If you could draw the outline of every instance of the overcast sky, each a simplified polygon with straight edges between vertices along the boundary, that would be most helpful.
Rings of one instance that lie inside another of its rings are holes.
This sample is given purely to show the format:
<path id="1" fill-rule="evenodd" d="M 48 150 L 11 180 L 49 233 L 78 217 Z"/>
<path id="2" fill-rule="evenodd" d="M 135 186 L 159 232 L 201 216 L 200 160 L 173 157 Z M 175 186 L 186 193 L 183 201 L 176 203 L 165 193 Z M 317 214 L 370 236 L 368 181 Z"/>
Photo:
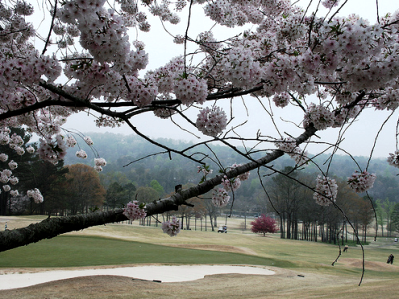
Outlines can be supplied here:
<path id="1" fill-rule="evenodd" d="M 345 140 L 341 145 L 354 156 L 369 156 L 375 137 L 389 113 L 370 111 L 363 112 L 359 121 L 352 125 L 345 135 Z M 252 138 L 259 129 L 263 135 L 278 137 L 275 129 L 269 118 L 267 118 L 257 100 L 247 96 L 246 101 L 249 117 L 245 108 L 239 100 L 233 105 L 234 120 L 231 125 L 237 125 L 245 121 L 249 121 L 237 130 L 239 133 Z M 172 58 L 183 54 L 183 46 L 171 43 L 172 38 L 165 33 L 158 20 L 152 27 L 150 34 L 138 33 L 138 39 L 145 42 L 150 62 L 147 69 L 154 69 L 166 63 Z M 161 120 L 150 113 L 136 117 L 132 121 L 135 126 L 145 134 L 153 138 L 160 137 L 196 141 L 196 137 L 179 129 L 168 120 Z M 374 152 L 374 157 L 387 157 L 389 153 L 395 151 L 396 146 L 395 136 L 398 113 L 394 113 L 379 136 L 379 141 Z M 64 127 L 68 129 L 76 129 L 82 132 L 110 132 L 126 134 L 133 134 L 127 126 L 113 129 L 107 128 L 97 128 L 94 123 L 93 118 L 87 117 L 87 113 L 81 113 L 71 117 Z M 274 108 L 275 120 L 280 123 L 282 133 L 286 132 L 294 136 L 300 134 L 303 130 L 296 128 L 291 122 L 299 123 L 303 118 L 303 112 L 292 108 L 286 109 Z M 355 13 L 375 24 L 377 17 L 375 0 L 349 0 L 346 6 L 342 9 L 341 16 Z M 204 18 L 201 11 L 196 10 L 189 31 L 189 36 L 195 38 L 199 32 L 210 29 L 213 23 Z M 385 15 L 389 11 L 393 12 L 399 8 L 399 1 L 385 0 L 379 0 L 379 16 Z M 329 129 L 318 133 L 322 141 L 335 142 L 339 129 Z M 233 30 L 218 26 L 216 30 L 216 36 L 222 38 L 233 36 L 237 29 Z M 184 18 L 182 20 L 183 27 L 168 25 L 168 30 L 173 34 L 184 34 L 185 26 Z M 309 147 L 309 152 L 314 154 L 321 148 L 317 147 Z M 230 111 L 227 99 L 223 103 L 217 104 L 226 107 L 226 112 Z M 193 127 L 189 129 L 198 136 L 204 136 Z M 193 111 L 190 116 L 194 121 L 197 111 Z M 302 6 L 306 6 L 308 2 L 301 0 Z M 131 40 L 135 40 L 135 33 L 132 32 Z M 184 126 L 185 122 L 175 119 Z M 317 137 L 311 140 L 318 141 Z M 282 122 L 279 117 L 284 118 Z M 238 29 L 239 33 L 243 29 Z"/>

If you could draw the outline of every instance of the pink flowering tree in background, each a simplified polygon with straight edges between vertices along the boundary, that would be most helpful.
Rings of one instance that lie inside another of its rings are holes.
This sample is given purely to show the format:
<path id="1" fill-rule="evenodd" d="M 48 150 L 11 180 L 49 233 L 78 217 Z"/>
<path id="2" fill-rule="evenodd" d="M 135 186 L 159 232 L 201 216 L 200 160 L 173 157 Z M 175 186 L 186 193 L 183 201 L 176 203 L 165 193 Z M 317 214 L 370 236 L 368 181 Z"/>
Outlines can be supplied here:
<path id="1" fill-rule="evenodd" d="M 251 222 L 252 228 L 251 226 L 251 231 L 254 233 L 262 233 L 264 237 L 267 233 L 276 233 L 278 230 L 276 225 L 276 221 L 272 218 L 263 214 L 261 216 L 256 219 L 256 220 Z"/>
<path id="2" fill-rule="evenodd" d="M 66 131 L 61 128 L 72 114 L 83 112 L 94 115 L 97 126 L 113 128 L 125 124 L 136 134 L 159 147 L 162 154 L 179 155 L 198 163 L 203 178 L 197 186 L 183 190 L 177 187 L 174 195 L 146 204 L 132 202 L 124 209 L 70 217 L 51 218 L 25 228 L 0 233 L 0 250 L 6 250 L 72 231 L 106 223 L 137 219 L 177 209 L 190 198 L 212 191 L 212 202 L 219 208 L 234 202 L 234 193 L 248 177 L 251 170 L 268 169 L 275 173 L 282 173 L 270 163 L 287 153 L 300 168 L 314 162 L 307 155 L 307 151 L 314 143 L 325 147 L 317 152 L 331 151 L 330 162 L 336 152 L 346 153 L 341 147 L 344 134 L 365 111 L 386 110 L 393 114 L 399 105 L 399 11 L 379 16 L 377 7 L 375 24 L 357 15 L 341 16 L 337 14 L 348 1 L 329 0 L 319 1 L 315 7 L 306 4 L 301 7 L 287 0 L 230 0 L 216 1 L 194 0 L 161 1 L 145 0 L 116 0 L 110 3 L 103 0 L 74 0 L 45 2 L 35 13 L 35 1 L 0 1 L 0 87 L 0 144 L 8 145 L 20 155 L 33 150 L 10 132 L 12 127 L 23 127 L 39 137 L 38 156 L 55 164 L 64 157 L 68 148 L 76 146 L 80 137 L 90 146 L 95 142 L 88 137 Z M 203 139 L 185 149 L 172 148 L 152 139 L 138 128 L 136 118 L 144 114 L 149 124 L 152 117 L 175 123 L 175 118 L 180 120 L 176 128 Z M 141 37 L 153 35 L 155 40 L 162 33 L 150 31 L 153 22 L 163 22 L 165 37 L 182 48 L 174 57 L 153 69 L 148 68 L 151 58 Z M 240 165 L 220 165 L 219 174 L 213 174 L 206 163 L 218 159 L 195 151 L 196 147 L 204 144 L 211 149 L 213 143 L 224 144 L 240 154 L 247 162 Z M 329 177 L 329 172 L 321 170 L 312 187 L 315 201 L 322 205 L 334 205 L 338 190 L 335 180 Z M 367 167 L 348 172 L 348 183 L 356 192 L 365 192 L 372 187 L 375 177 Z M 252 117 L 246 105 L 257 102 L 261 115 L 258 120 L 259 131 L 248 134 L 246 121 L 236 124 L 236 116 L 247 114 L 249 121 Z M 211 28 L 193 36 L 193 17 L 200 11 L 214 24 Z M 11 192 L 18 189 L 18 184 L 8 185 L 15 165 L 10 161 L 8 168 L 1 169 L 2 192 Z M 281 132 L 274 110 L 279 110 L 292 124 L 292 132 Z M 335 143 L 319 140 L 319 132 L 336 129 L 340 132 Z M 179 219 L 162 224 L 163 231 L 174 237 L 179 231 Z M 399 168 L 399 150 L 391 149 L 388 163 Z M 107 162 L 98 155 L 92 165 L 100 172 Z M 38 203 L 43 200 L 38 188 L 26 193 Z M 88 155 L 80 148 L 75 155 L 84 159 Z M 224 37 L 214 28 L 226 28 Z M 44 14 L 44 22 L 38 22 L 37 14 Z M 273 125 L 265 127 L 265 119 L 269 119 Z M 293 115 L 301 117 L 299 121 L 290 120 Z M 0 153 L 0 158 L 4 163 L 8 158 Z M 244 146 L 238 149 L 237 140 Z"/>

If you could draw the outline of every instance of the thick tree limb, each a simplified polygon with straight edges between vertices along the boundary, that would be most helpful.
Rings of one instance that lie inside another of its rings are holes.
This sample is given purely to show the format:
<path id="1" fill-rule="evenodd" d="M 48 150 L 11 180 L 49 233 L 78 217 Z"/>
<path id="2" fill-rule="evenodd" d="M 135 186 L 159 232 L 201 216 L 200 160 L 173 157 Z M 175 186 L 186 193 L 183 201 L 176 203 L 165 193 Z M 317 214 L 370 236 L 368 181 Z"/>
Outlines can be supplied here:
<path id="1" fill-rule="evenodd" d="M 93 213 L 85 215 L 68 216 L 64 217 L 50 218 L 44 220 L 39 223 L 31 224 L 26 227 L 12 230 L 8 230 L 0 232 L 0 251 L 4 251 L 37 242 L 44 239 L 49 239 L 64 233 L 81 230 L 93 226 L 101 225 L 114 222 L 119 222 L 127 219 L 122 213 L 123 209 L 113 210 L 113 211 L 98 213 Z"/>
<path id="2" fill-rule="evenodd" d="M 139 109 L 131 102 L 121 102 L 113 103 L 89 101 L 80 98 L 66 92 L 63 89 L 42 80 L 38 85 L 70 101 L 51 99 L 35 103 L 31 105 L 17 109 L 8 111 L 0 114 L 0 121 L 3 120 L 35 111 L 46 107 L 55 106 L 59 106 L 84 109 L 88 108 L 98 112 L 98 113 L 116 118 L 131 117 L 138 114 L 152 110 L 156 107 L 168 107 L 181 104 L 180 99 L 166 100 L 161 101 L 155 100 L 150 104 L 152 105 Z M 259 85 L 253 88 L 245 90 L 239 89 L 233 89 L 208 95 L 207 100 L 225 99 L 249 94 L 263 89 L 263 85 Z M 136 107 L 138 110 L 134 113 L 128 113 L 128 111 L 121 112 L 113 111 L 107 108 L 116 108 L 118 107 Z"/>
<path id="3" fill-rule="evenodd" d="M 37 242 L 44 239 L 49 239 L 64 233 L 82 230 L 88 227 L 123 221 L 128 219 L 123 215 L 123 209 L 117 209 L 112 211 L 92 213 L 85 215 L 79 215 L 73 216 L 52 218 L 46 219 L 39 223 L 30 225 L 24 228 L 4 231 L 0 232 L 0 252 Z M 170 197 L 153 202 L 146 205 L 147 216 L 163 213 L 168 211 L 177 210 L 178 206 L 185 204 L 188 199 L 204 194 L 220 184 L 225 174 L 229 179 L 244 173 L 258 168 L 271 162 L 284 155 L 284 152 L 280 150 L 274 150 L 258 160 L 254 160 L 230 170 L 224 174 L 216 176 L 198 185 L 182 191 L 175 194 Z M 301 144 L 313 135 L 317 130 L 311 125 L 297 139 L 297 144 Z"/>

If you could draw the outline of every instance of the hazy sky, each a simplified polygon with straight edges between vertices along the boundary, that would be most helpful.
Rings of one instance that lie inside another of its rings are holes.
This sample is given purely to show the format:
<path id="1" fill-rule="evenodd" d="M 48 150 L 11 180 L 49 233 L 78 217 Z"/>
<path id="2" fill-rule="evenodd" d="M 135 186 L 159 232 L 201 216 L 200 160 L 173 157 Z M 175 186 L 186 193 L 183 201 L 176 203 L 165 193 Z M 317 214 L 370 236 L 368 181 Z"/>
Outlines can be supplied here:
<path id="1" fill-rule="evenodd" d="M 344 149 L 357 156 L 363 155 L 368 156 L 372 148 L 375 137 L 389 113 L 385 112 L 377 112 L 370 110 L 363 113 L 360 118 L 345 134 L 345 140 L 342 144 Z M 265 116 L 263 109 L 256 99 L 251 97 L 245 97 L 248 110 L 249 118 L 245 107 L 238 98 L 233 107 L 234 119 L 230 127 L 248 121 L 245 125 L 236 130 L 247 137 L 254 137 L 259 129 L 263 135 L 277 137 L 276 130 L 269 118 Z M 147 69 L 154 69 L 166 63 L 172 58 L 183 54 L 183 46 L 171 43 L 172 38 L 165 33 L 157 19 L 156 24 L 152 23 L 151 34 L 138 33 L 138 39 L 145 42 L 150 62 Z M 134 118 L 132 122 L 143 133 L 153 138 L 160 137 L 187 140 L 198 140 L 195 136 L 183 131 L 174 125 L 168 120 L 162 120 L 156 117 L 151 112 Z M 374 152 L 374 157 L 387 157 L 389 153 L 395 151 L 396 147 L 395 135 L 398 113 L 394 113 L 379 136 L 379 140 Z M 292 108 L 274 108 L 275 118 L 281 128 L 280 133 L 286 132 L 295 136 L 299 135 L 303 130 L 295 127 L 291 122 L 299 123 L 303 118 L 303 111 Z M 133 134 L 127 126 L 115 129 L 105 128 L 97 128 L 94 123 L 93 118 L 87 117 L 87 113 L 81 113 L 72 117 L 64 127 L 68 129 L 76 129 L 82 132 L 110 132 L 126 134 Z M 375 24 L 377 18 L 375 0 L 349 0 L 346 6 L 342 9 L 341 16 L 355 13 Z M 213 23 L 204 18 L 202 12 L 197 9 L 192 20 L 188 36 L 195 38 L 199 32 L 210 29 Z M 388 0 L 379 0 L 379 16 L 385 15 L 389 11 L 393 12 L 399 8 L 399 2 Z M 326 141 L 334 143 L 337 138 L 338 129 L 328 130 L 317 133 L 321 137 L 320 141 Z M 242 29 L 230 29 L 219 26 L 216 29 L 216 36 L 222 38 L 233 36 L 235 31 L 241 33 Z M 167 29 L 173 34 L 184 34 L 186 24 L 182 18 L 182 26 L 178 27 L 167 24 Z M 230 111 L 228 99 L 217 104 L 226 108 L 226 112 Z M 316 153 L 320 147 L 309 147 L 309 153 Z M 191 132 L 198 136 L 204 136 L 194 128 L 190 127 Z M 190 115 L 193 121 L 198 112 L 194 110 Z M 177 122 L 185 126 L 185 122 L 176 118 Z M 301 0 L 302 6 L 306 6 L 308 1 Z M 135 39 L 135 33 L 132 32 L 131 40 Z M 313 139 L 314 141 L 318 141 L 317 137 Z M 282 122 L 279 117 L 284 118 Z"/>

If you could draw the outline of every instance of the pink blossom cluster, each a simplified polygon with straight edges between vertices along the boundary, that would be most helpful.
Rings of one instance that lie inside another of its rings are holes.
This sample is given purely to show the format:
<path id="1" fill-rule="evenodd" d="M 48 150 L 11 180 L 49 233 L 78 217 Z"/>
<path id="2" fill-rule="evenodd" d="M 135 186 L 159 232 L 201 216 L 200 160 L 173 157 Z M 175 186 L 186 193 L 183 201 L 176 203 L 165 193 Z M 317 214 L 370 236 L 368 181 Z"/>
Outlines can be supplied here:
<path id="1" fill-rule="evenodd" d="M 35 148 L 32 146 L 28 146 L 26 149 L 26 150 L 29 154 L 33 154 L 35 152 Z"/>
<path id="2" fill-rule="evenodd" d="M 14 197 L 18 196 L 19 195 L 19 191 L 17 190 L 11 190 L 9 191 L 11 196 Z"/>
<path id="3" fill-rule="evenodd" d="M 17 197 L 12 197 L 10 200 L 10 209 L 13 213 L 22 214 L 26 209 L 26 208 L 30 201 L 28 196 L 21 196 Z"/>
<path id="4" fill-rule="evenodd" d="M 168 63 L 166 65 L 146 74 L 145 79 L 155 81 L 158 88 L 158 92 L 163 94 L 167 99 L 169 93 L 173 93 L 174 91 L 175 80 L 177 80 L 184 72 L 184 59 L 180 56 L 174 58 Z"/>
<path id="5" fill-rule="evenodd" d="M 228 192 L 229 191 L 236 191 L 241 185 L 241 181 L 238 177 L 230 179 L 229 180 L 225 174 L 224 176 L 221 183 L 222 187 Z"/>
<path id="6" fill-rule="evenodd" d="M 206 31 L 201 33 L 200 33 L 197 38 L 197 43 L 198 43 L 201 50 L 208 53 L 211 53 L 219 49 L 220 47 L 220 45 L 214 37 L 212 31 Z"/>
<path id="7" fill-rule="evenodd" d="M 55 139 L 55 140 L 44 139 L 42 138 L 40 139 L 40 143 L 39 148 L 37 151 L 39 156 L 42 160 L 46 160 L 54 164 L 57 164 L 59 160 L 61 160 L 65 157 L 67 148 L 66 144 L 62 135 L 57 135 Z"/>
<path id="8" fill-rule="evenodd" d="M 176 109 L 175 111 L 174 107 L 167 107 L 167 105 L 165 105 L 159 104 L 159 106 L 157 105 L 154 111 L 154 115 L 155 115 L 160 118 L 164 119 L 168 119 L 169 118 L 174 114 L 176 113 Z M 170 96 L 166 96 L 162 94 L 163 95 L 158 96 L 157 101 L 166 101 L 171 100 Z"/>
<path id="9" fill-rule="evenodd" d="M 227 205 L 230 199 L 230 197 L 228 194 L 228 193 L 225 188 L 216 188 L 218 189 L 214 189 L 212 195 L 212 204 L 217 207 L 223 207 Z"/>
<path id="10" fill-rule="evenodd" d="M 242 26 L 247 23 L 260 24 L 262 21 L 265 15 L 255 6 L 260 4 L 260 1 L 255 1 L 254 5 L 248 5 L 248 1 L 231 1 L 221 0 L 219 1 L 215 1 L 209 2 L 205 5 L 204 10 L 205 14 L 211 18 L 214 21 L 222 25 L 229 27 Z M 196 1 L 201 3 L 202 1 Z"/>
<path id="11" fill-rule="evenodd" d="M 67 146 L 70 147 L 74 147 L 77 143 L 76 139 L 72 136 L 68 136 L 66 142 Z"/>
<path id="12" fill-rule="evenodd" d="M 342 108 L 336 111 L 335 110 L 335 114 L 334 125 L 331 127 L 340 127 L 351 119 L 357 117 L 361 111 L 361 107 L 357 105 L 349 109 L 347 108 L 342 107 Z"/>
<path id="13" fill-rule="evenodd" d="M 389 165 L 399 168 L 399 151 L 397 150 L 393 153 L 389 153 L 389 157 L 387 159 L 387 163 L 388 161 Z"/>
<path id="14" fill-rule="evenodd" d="M 309 158 L 307 156 L 307 151 L 302 150 L 297 144 L 296 140 L 290 137 L 286 138 L 283 138 L 275 142 L 275 144 L 277 148 L 288 154 L 292 159 L 294 159 L 297 165 L 303 165 L 309 162 Z"/>
<path id="15" fill-rule="evenodd" d="M 175 8 L 177 11 L 181 11 L 188 3 L 188 1 L 186 0 L 179 0 L 175 1 Z"/>
<path id="16" fill-rule="evenodd" d="M 349 185 L 355 192 L 360 193 L 364 192 L 373 187 L 374 182 L 376 178 L 375 174 L 368 173 L 367 171 L 360 172 L 356 171 L 352 174 L 353 175 L 347 179 Z"/>
<path id="17" fill-rule="evenodd" d="M 213 170 L 209 168 L 210 167 L 206 165 L 204 166 L 197 166 L 197 170 L 198 168 L 197 173 L 203 172 L 202 173 L 205 178 L 208 174 L 212 174 L 213 172 Z"/>
<path id="18" fill-rule="evenodd" d="M 6 162 L 8 159 L 8 155 L 4 153 L 1 153 L 0 156 L 0 161 L 2 162 Z"/>
<path id="19" fill-rule="evenodd" d="M 138 201 L 133 201 L 128 203 L 124 209 L 123 214 L 124 215 L 130 220 L 133 221 L 137 219 L 141 219 L 146 217 L 146 213 L 144 209 L 146 207 L 140 207 Z"/>
<path id="20" fill-rule="evenodd" d="M 158 92 L 158 89 L 154 82 L 150 80 L 141 80 L 133 76 L 127 76 L 127 80 L 130 90 L 127 95 L 126 100 L 131 101 L 139 107 L 143 107 L 148 105 L 155 99 Z"/>
<path id="21" fill-rule="evenodd" d="M 70 0 L 57 10 L 57 16 L 61 22 L 72 25 L 76 25 L 80 32 L 80 43 L 83 48 L 87 49 L 94 58 L 100 62 L 110 61 L 121 62 L 125 62 L 127 55 L 130 51 L 127 33 L 127 29 L 124 25 L 123 18 L 112 9 L 107 10 L 103 8 L 105 1 L 101 0 L 88 1 L 84 0 L 78 1 Z"/>
<path id="22" fill-rule="evenodd" d="M 106 166 L 106 160 L 103 158 L 95 158 L 94 161 L 95 166 L 94 169 L 99 172 L 101 172 L 103 170 L 102 167 Z"/>
<path id="23" fill-rule="evenodd" d="M 9 156 L 4 153 L 0 153 L 0 161 L 7 164 L 3 164 L 3 169 L 0 169 L 0 183 L 3 183 L 2 189 L 6 192 L 10 192 L 10 195 L 14 197 L 19 195 L 18 190 L 12 190 L 12 187 L 9 185 L 17 185 L 19 182 L 19 178 L 12 175 L 14 170 L 18 168 L 18 163 L 13 160 L 9 160 Z M 30 154 L 34 153 L 35 151 L 34 147 L 30 145 L 24 148 L 24 139 L 20 136 L 15 133 L 11 134 L 11 130 L 9 128 L 5 128 L 2 130 L 0 130 L 0 142 L 2 146 L 7 146 L 17 154 L 20 155 L 24 155 L 26 151 Z"/>
<path id="24" fill-rule="evenodd" d="M 87 136 L 83 137 L 83 138 L 86 143 L 86 144 L 90 146 L 94 144 L 91 138 Z"/>
<path id="25" fill-rule="evenodd" d="M 290 96 L 287 92 L 283 92 L 279 94 L 276 94 L 273 98 L 273 100 L 276 106 L 279 107 L 283 108 L 287 106 L 289 104 Z"/>
<path id="26" fill-rule="evenodd" d="M 176 96 L 183 104 L 188 106 L 196 102 L 202 105 L 206 100 L 208 94 L 208 90 L 206 80 L 200 78 L 196 78 L 194 75 L 190 74 L 186 77 L 188 78 L 183 78 L 175 80 L 174 87 L 174 92 Z"/>
<path id="27" fill-rule="evenodd" d="M 155 2 L 150 6 L 150 11 L 154 16 L 158 16 L 163 21 L 167 21 L 171 23 L 172 24 L 178 24 L 180 21 L 180 17 L 176 14 L 171 11 L 169 7 L 169 1 L 162 1 L 160 5 Z M 176 3 L 176 9 L 179 10 L 183 9 L 187 2 L 183 1 L 181 1 Z"/>
<path id="28" fill-rule="evenodd" d="M 11 171 L 12 170 L 13 170 L 17 168 L 18 166 L 18 164 L 13 160 L 11 160 L 8 164 L 8 165 Z"/>
<path id="29" fill-rule="evenodd" d="M 316 129 L 319 130 L 324 130 L 334 125 L 334 113 L 332 112 L 327 108 L 322 105 L 316 105 L 312 103 L 311 103 L 305 115 L 303 122 L 304 127 L 308 127 L 312 123 Z"/>
<path id="30" fill-rule="evenodd" d="M 12 171 L 9 169 L 3 169 L 0 173 L 0 182 L 4 184 L 8 183 L 12 175 Z"/>
<path id="31" fill-rule="evenodd" d="M 16 177 L 13 176 L 9 177 L 9 182 L 13 185 L 17 185 L 19 183 L 19 179 Z"/>
<path id="32" fill-rule="evenodd" d="M 196 125 L 199 131 L 206 135 L 215 137 L 221 133 L 225 129 L 227 125 L 227 119 L 226 114 L 221 108 L 217 106 L 213 106 L 212 108 L 206 107 L 200 111 L 197 117 Z"/>
<path id="33" fill-rule="evenodd" d="M 341 0 L 324 0 L 321 2 L 323 6 L 330 9 L 334 7 L 338 6 L 338 5 L 340 1 Z"/>
<path id="34" fill-rule="evenodd" d="M 215 206 L 219 207 L 223 207 L 227 205 L 229 201 L 230 197 L 228 194 L 229 191 L 235 192 L 241 185 L 241 182 L 246 180 L 250 177 L 250 172 L 246 172 L 241 174 L 236 177 L 229 179 L 225 174 L 221 179 L 221 188 L 214 189 L 212 195 L 212 202 Z M 237 167 L 241 166 L 241 164 L 237 164 L 235 163 L 229 168 L 232 170 Z"/>
<path id="35" fill-rule="evenodd" d="M 82 149 L 78 151 L 77 151 L 75 155 L 79 158 L 84 159 L 88 158 L 87 157 L 87 153 Z"/>
<path id="36" fill-rule="evenodd" d="M 27 192 L 27 196 L 33 199 L 35 203 L 42 203 L 44 199 L 39 189 L 35 188 L 31 190 L 28 190 Z"/>
<path id="37" fill-rule="evenodd" d="M 249 170 L 248 172 L 246 172 L 237 176 L 237 177 L 240 181 L 244 181 L 249 179 L 250 174 Z M 233 169 L 238 167 L 242 165 L 243 164 L 239 164 L 235 163 L 229 168 Z"/>
<path id="38" fill-rule="evenodd" d="M 19 155 L 23 155 L 25 153 L 25 149 L 21 146 L 24 144 L 22 137 L 14 133 L 10 136 L 9 134 L 10 130 L 5 130 L 2 132 L 0 132 L 0 144 L 3 145 L 7 145 Z M 4 162 L 7 161 L 8 157 L 5 153 L 0 159 Z"/>
<path id="39" fill-rule="evenodd" d="M 181 35 L 176 35 L 174 38 L 173 42 L 177 44 L 183 44 L 185 40 L 185 37 Z"/>
<path id="40" fill-rule="evenodd" d="M 32 14 L 34 10 L 32 5 L 23 0 L 17 2 L 15 8 L 15 12 L 18 14 L 28 16 Z"/>
<path id="41" fill-rule="evenodd" d="M 338 186 L 335 180 L 324 176 L 318 175 L 317 179 L 316 180 L 316 184 L 315 191 L 313 197 L 315 199 L 316 203 L 322 206 L 327 206 L 336 201 L 336 199 L 338 191 Z"/>
<path id="42" fill-rule="evenodd" d="M 172 237 L 177 235 L 180 231 L 180 220 L 178 220 L 174 215 L 170 221 L 166 221 L 162 223 L 162 228 L 163 232 L 167 234 Z"/>
<path id="43" fill-rule="evenodd" d="M 394 111 L 395 110 L 399 107 L 399 88 L 396 89 L 392 87 L 386 87 L 385 90 L 384 94 L 372 101 L 372 105 L 378 110 L 385 110 L 385 109 Z"/>
<path id="44" fill-rule="evenodd" d="M 121 121 L 117 119 L 107 116 L 100 116 L 95 120 L 97 128 L 98 127 L 109 127 L 113 128 L 120 127 L 121 125 Z"/>
<path id="45" fill-rule="evenodd" d="M 227 55 L 222 62 L 221 71 L 224 73 L 225 79 L 229 80 L 234 86 L 244 88 L 248 88 L 255 85 L 260 82 L 262 71 L 259 61 L 256 61 L 255 56 L 250 49 L 243 47 L 238 47 L 229 51 L 229 55 Z"/>

